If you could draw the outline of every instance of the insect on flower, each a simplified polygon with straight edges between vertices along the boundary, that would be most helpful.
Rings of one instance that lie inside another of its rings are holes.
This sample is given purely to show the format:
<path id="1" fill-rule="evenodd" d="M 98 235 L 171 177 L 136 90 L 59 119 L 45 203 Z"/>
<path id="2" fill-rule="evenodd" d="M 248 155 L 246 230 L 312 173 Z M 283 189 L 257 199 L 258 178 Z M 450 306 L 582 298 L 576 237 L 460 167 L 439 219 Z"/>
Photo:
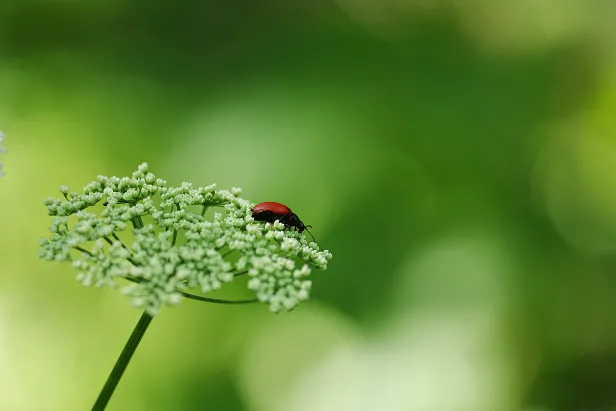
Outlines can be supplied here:
<path id="1" fill-rule="evenodd" d="M 262 221 L 272 223 L 278 221 L 287 228 L 294 227 L 301 233 L 305 230 L 309 233 L 315 243 L 316 241 L 314 237 L 307 228 L 312 226 L 306 226 L 292 210 L 288 206 L 275 202 L 262 202 L 252 208 L 252 217 L 257 221 Z"/>

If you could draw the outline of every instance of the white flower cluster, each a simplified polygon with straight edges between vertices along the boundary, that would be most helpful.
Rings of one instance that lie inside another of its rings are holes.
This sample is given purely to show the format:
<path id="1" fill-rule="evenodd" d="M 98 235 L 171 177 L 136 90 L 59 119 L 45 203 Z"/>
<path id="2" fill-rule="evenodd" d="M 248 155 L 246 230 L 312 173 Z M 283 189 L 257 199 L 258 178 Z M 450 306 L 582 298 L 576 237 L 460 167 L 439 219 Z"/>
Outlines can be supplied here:
<path id="1" fill-rule="evenodd" d="M 6 150 L 1 144 L 4 138 L 4 134 L 1 130 L 0 133 L 0 153 L 2 154 L 6 154 Z M 0 176 L 1 178 L 4 174 L 4 172 L 2 172 L 3 163 L 1 161 L 0 163 Z"/>
<path id="2" fill-rule="evenodd" d="M 155 315 L 162 305 L 175 305 L 183 298 L 206 299 L 186 292 L 198 288 L 203 294 L 217 289 L 246 273 L 248 288 L 255 292 L 258 301 L 269 304 L 270 311 L 291 310 L 309 297 L 311 282 L 308 278 L 312 267 L 325 270 L 332 253 L 320 250 L 316 243 L 307 241 L 303 235 L 293 230 L 287 230 L 278 222 L 271 224 L 254 221 L 251 215 L 251 203 L 239 197 L 241 189 L 217 190 L 215 185 L 197 188 L 185 182 L 178 187 L 167 187 L 166 182 L 149 173 L 145 163 L 130 177 L 121 178 L 100 176 L 85 187 L 82 195 L 64 186 L 59 188 L 65 199 L 45 199 L 48 212 L 53 217 L 50 236 L 41 240 L 39 257 L 49 260 L 70 261 L 79 270 L 78 281 L 87 286 L 116 286 L 119 277 L 131 283 L 122 287 L 122 292 L 131 297 L 134 305 Z M 216 212 L 212 220 L 205 220 L 205 211 L 210 207 L 220 207 L 222 212 Z M 103 210 L 97 214 L 86 209 L 100 204 Z M 135 239 L 129 247 L 121 236 Z"/>

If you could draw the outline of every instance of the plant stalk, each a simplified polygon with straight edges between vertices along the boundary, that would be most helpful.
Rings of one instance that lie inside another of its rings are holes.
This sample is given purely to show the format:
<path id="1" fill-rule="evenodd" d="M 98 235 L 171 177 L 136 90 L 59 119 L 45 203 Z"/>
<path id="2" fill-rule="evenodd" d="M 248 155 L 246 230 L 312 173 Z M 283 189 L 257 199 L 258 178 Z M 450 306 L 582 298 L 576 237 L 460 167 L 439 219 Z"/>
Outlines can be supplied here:
<path id="1" fill-rule="evenodd" d="M 148 313 L 144 311 L 132 332 L 112 370 L 91 411 L 101 411 L 105 409 L 132 357 L 148 327 L 153 318 Z"/>

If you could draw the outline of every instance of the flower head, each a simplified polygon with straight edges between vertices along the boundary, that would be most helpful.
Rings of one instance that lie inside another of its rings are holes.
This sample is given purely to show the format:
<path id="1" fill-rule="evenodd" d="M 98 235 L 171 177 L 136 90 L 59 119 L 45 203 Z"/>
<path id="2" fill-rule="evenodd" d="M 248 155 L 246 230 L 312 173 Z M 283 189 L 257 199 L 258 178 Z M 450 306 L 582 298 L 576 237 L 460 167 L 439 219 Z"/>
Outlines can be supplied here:
<path id="1" fill-rule="evenodd" d="M 63 199 L 49 198 L 44 201 L 49 215 L 53 217 L 49 237 L 41 240 L 39 256 L 47 260 L 70 261 L 79 272 L 77 279 L 84 285 L 117 287 L 121 279 L 129 281 L 120 290 L 132 298 L 133 304 L 154 315 L 162 305 L 176 305 L 193 288 L 205 293 L 215 290 L 245 274 L 248 288 L 254 292 L 258 301 L 268 304 L 271 311 L 290 310 L 309 297 L 311 282 L 308 278 L 312 268 L 325 270 L 332 255 L 328 250 L 320 251 L 318 246 L 296 231 L 288 230 L 280 223 L 264 224 L 254 221 L 251 215 L 251 203 L 239 197 L 241 189 L 218 190 L 216 186 L 194 187 L 188 182 L 174 188 L 150 172 L 145 162 L 129 177 L 100 177 L 85 186 L 82 193 L 73 192 L 66 185 L 60 188 Z M 205 219 L 205 211 L 211 207 L 220 208 L 211 219 Z"/>

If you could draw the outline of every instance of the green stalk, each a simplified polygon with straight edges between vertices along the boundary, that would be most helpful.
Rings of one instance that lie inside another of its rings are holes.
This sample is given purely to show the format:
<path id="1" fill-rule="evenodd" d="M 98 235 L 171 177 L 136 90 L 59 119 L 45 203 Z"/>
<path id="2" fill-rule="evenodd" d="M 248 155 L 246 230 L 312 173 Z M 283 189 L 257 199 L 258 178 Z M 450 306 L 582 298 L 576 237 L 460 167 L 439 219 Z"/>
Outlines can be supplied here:
<path id="1" fill-rule="evenodd" d="M 134 228 L 138 229 L 139 228 L 143 228 L 144 226 L 141 216 L 136 216 L 132 221 Z"/>
<path id="2" fill-rule="evenodd" d="M 144 311 L 123 349 L 111 372 L 94 405 L 91 411 L 101 411 L 105 409 L 131 359 L 149 325 L 153 318 L 148 313 Z"/>

